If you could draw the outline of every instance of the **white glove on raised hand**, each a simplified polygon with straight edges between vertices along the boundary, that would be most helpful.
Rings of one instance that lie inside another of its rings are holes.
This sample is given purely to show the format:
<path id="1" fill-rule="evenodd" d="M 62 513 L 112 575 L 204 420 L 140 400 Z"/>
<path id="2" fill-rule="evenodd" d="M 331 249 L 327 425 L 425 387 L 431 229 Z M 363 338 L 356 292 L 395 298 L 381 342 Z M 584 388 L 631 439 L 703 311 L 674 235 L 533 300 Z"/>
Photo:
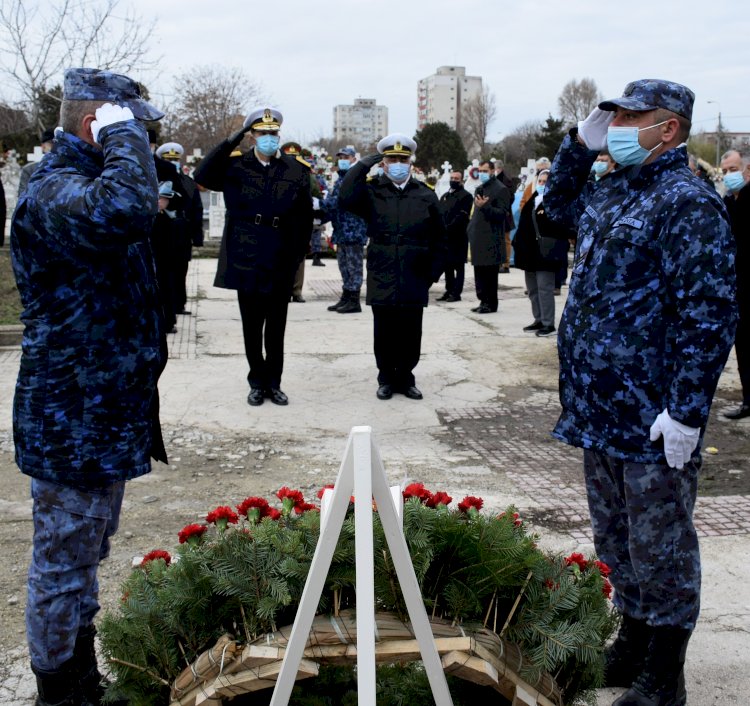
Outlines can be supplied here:
<path id="1" fill-rule="evenodd" d="M 105 127 L 116 123 L 134 119 L 134 116 L 130 108 L 116 105 L 109 103 L 105 103 L 96 110 L 95 115 L 96 119 L 91 124 L 92 135 L 95 142 L 99 143 L 98 137 L 101 129 Z"/>
<path id="2" fill-rule="evenodd" d="M 689 427 L 672 419 L 666 408 L 662 413 L 657 416 L 655 421 L 650 428 L 650 438 L 652 442 L 657 440 L 663 434 L 664 442 L 664 450 L 668 466 L 673 468 L 682 469 L 689 460 L 699 441 L 700 429 Z"/>
<path id="3" fill-rule="evenodd" d="M 593 109 L 587 118 L 583 121 L 578 121 L 578 133 L 588 149 L 600 151 L 607 146 L 607 136 L 608 128 L 614 117 L 615 111 L 604 111 L 597 107 Z"/>

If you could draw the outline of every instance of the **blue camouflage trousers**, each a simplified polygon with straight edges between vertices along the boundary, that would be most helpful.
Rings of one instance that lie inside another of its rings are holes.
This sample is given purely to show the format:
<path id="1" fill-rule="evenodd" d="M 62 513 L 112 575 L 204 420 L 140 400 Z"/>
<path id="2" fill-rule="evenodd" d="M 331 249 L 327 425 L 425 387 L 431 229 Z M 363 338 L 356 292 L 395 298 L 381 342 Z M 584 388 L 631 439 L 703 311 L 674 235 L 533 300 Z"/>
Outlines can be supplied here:
<path id="1" fill-rule="evenodd" d="M 343 289 L 351 291 L 358 291 L 361 289 L 363 280 L 363 269 L 364 245 L 354 244 L 337 244 L 337 260 L 339 269 L 342 277 Z"/>
<path id="2" fill-rule="evenodd" d="M 628 462 L 591 450 L 584 450 L 584 471 L 595 546 L 599 558 L 612 569 L 610 580 L 615 590 L 614 604 L 623 613 L 654 626 L 673 626 L 691 630 L 695 627 L 700 607 L 701 566 L 697 534 L 692 521 L 700 463 L 692 460 L 679 470 L 663 464 L 648 464 Z"/>
<path id="3" fill-rule="evenodd" d="M 26 628 L 32 666 L 48 671 L 57 669 L 72 657 L 78 630 L 91 625 L 99 609 L 97 571 L 98 564 L 109 555 L 109 539 L 117 530 L 125 483 L 121 482 L 93 491 L 82 490 L 32 478 L 31 491 L 33 502 L 33 548 L 28 577 L 28 597 L 26 611 Z"/>

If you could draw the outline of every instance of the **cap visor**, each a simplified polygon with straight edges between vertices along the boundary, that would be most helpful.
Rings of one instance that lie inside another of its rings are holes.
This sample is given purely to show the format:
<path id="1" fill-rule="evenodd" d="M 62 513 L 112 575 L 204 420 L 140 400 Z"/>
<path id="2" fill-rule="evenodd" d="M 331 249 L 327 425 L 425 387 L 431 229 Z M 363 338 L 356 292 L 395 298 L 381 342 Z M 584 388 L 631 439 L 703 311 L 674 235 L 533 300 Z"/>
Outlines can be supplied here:
<path id="1" fill-rule="evenodd" d="M 166 114 L 149 103 L 141 99 L 137 100 L 131 100 L 126 102 L 126 105 L 132 110 L 133 114 L 137 119 L 150 122 L 161 120 Z"/>
<path id="2" fill-rule="evenodd" d="M 614 111 L 619 107 L 624 109 L 631 110 L 638 112 L 644 112 L 656 109 L 657 107 L 631 98 L 619 98 L 617 99 L 605 101 L 598 105 L 599 109 L 606 111 Z"/>

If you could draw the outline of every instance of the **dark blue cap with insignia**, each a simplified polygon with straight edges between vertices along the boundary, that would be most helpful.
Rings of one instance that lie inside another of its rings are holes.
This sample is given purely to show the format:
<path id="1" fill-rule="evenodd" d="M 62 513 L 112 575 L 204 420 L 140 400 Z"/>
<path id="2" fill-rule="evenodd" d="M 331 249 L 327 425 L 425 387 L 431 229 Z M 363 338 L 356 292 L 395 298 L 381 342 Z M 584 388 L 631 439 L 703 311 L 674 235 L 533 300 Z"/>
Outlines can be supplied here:
<path id="1" fill-rule="evenodd" d="M 342 155 L 356 157 L 356 152 L 353 147 L 349 146 L 345 146 L 340 149 L 336 152 L 336 156 Z"/>
<path id="2" fill-rule="evenodd" d="M 66 70 L 64 78 L 63 100 L 80 101 L 86 100 L 110 102 L 121 106 L 130 108 L 135 118 L 145 121 L 156 121 L 164 117 L 164 113 L 143 99 L 138 84 L 127 76 L 104 70 L 89 68 L 76 68 Z"/>
<path id="3" fill-rule="evenodd" d="M 654 110 L 660 108 L 668 110 L 691 120 L 693 106 L 695 95 L 691 90 L 681 84 L 665 80 L 651 79 L 642 79 L 630 83 L 625 87 L 622 97 L 605 101 L 599 104 L 599 109 L 607 111 L 614 111 L 618 107 L 639 112 Z"/>

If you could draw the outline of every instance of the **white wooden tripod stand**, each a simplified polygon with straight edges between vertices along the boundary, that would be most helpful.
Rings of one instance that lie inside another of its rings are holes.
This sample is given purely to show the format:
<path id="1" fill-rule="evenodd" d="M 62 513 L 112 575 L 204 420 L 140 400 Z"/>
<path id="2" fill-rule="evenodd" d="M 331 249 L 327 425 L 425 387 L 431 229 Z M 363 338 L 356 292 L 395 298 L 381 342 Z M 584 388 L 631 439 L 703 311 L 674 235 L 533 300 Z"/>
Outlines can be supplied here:
<path id="1" fill-rule="evenodd" d="M 269 706 L 287 706 L 298 669 L 352 494 L 355 498 L 357 660 L 358 706 L 375 706 L 376 683 L 373 532 L 372 517 L 374 496 L 385 535 L 436 705 L 452 706 L 452 701 L 401 525 L 400 516 L 403 509 L 403 501 L 399 488 L 389 489 L 379 452 L 372 439 L 371 426 L 358 426 L 351 429 L 344 457 L 333 490 L 324 494 L 321 509 L 321 532 L 271 701 Z"/>

